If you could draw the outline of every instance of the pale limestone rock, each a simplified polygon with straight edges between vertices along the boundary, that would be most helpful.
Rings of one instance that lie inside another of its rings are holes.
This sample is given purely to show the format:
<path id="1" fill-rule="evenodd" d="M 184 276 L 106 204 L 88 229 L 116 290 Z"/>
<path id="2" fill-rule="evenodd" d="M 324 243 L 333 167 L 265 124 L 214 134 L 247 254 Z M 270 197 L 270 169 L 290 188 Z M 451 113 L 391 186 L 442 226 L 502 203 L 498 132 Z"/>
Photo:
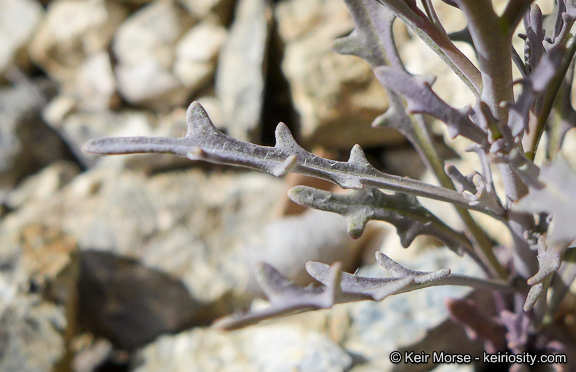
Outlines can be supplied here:
<path id="1" fill-rule="evenodd" d="M 121 64 L 116 67 L 116 73 L 118 84 L 120 94 L 128 101 L 132 103 L 158 110 L 158 109 L 165 110 L 175 106 L 181 106 L 186 102 L 189 94 L 189 89 L 183 85 L 171 72 L 155 60 L 146 60 L 134 65 Z"/>
<path id="2" fill-rule="evenodd" d="M 128 102 L 156 109 L 167 109 L 183 105 L 192 91 L 185 86 L 174 75 L 172 70 L 175 57 L 175 49 L 176 43 L 197 20 L 185 12 L 175 1 L 158 1 L 148 5 L 134 13 L 119 29 L 113 42 L 113 50 L 118 62 L 115 70 L 117 76 L 119 92 Z"/>
<path id="3" fill-rule="evenodd" d="M 62 335 L 63 331 L 61 327 L 65 326 L 66 322 L 61 308 L 49 302 L 40 302 L 36 296 L 25 296 L 21 295 L 13 298 L 7 307 L 0 312 L 0 326 L 2 330 L 2 352 L 0 356 L 0 370 L 7 372 L 25 372 L 48 371 L 53 370 L 66 355 L 65 341 Z"/>
<path id="4" fill-rule="evenodd" d="M 56 128 L 61 126 L 62 123 L 66 116 L 72 112 L 76 108 L 77 104 L 77 98 L 71 95 L 59 95 L 54 98 L 43 108 L 42 113 L 42 119 L 50 125 Z"/>
<path id="5" fill-rule="evenodd" d="M 230 30 L 230 34 L 221 52 L 219 59 L 216 78 L 216 94 L 221 102 L 227 131 L 232 137 L 242 140 L 259 141 L 261 135 L 260 120 L 262 108 L 265 82 L 267 50 L 272 17 L 272 8 L 269 0 L 239 0 L 236 9 L 235 18 Z"/>
<path id="6" fill-rule="evenodd" d="M 69 183 L 80 171 L 79 167 L 73 163 L 65 161 L 55 161 L 41 171 L 27 178 L 15 189 L 9 193 L 6 200 L 6 204 L 12 209 L 23 208 L 26 204 L 43 203 L 47 201 L 59 190 Z"/>
<path id="7" fill-rule="evenodd" d="M 70 89 L 71 91 L 76 93 L 79 98 L 78 108 L 90 111 L 103 111 L 117 105 L 118 99 L 116 92 L 116 83 L 109 55 L 104 51 L 89 56 L 79 68 L 77 78 Z"/>
<path id="8" fill-rule="evenodd" d="M 348 236 L 346 220 L 341 216 L 334 213 L 310 209 L 300 215 L 290 216 L 273 221 L 264 227 L 263 231 L 247 245 L 247 255 L 251 269 L 258 261 L 263 261 L 272 265 L 283 275 L 290 280 L 300 285 L 307 285 L 313 281 L 307 272 L 305 266 L 307 261 L 317 261 L 329 264 L 336 262 L 342 262 L 345 270 L 355 270 L 359 255 L 365 239 L 359 239 L 355 240 Z M 249 290 L 255 293 L 264 294 L 255 279 L 252 276 L 249 285 Z"/>
<path id="9" fill-rule="evenodd" d="M 64 157 L 65 149 L 63 142 L 40 118 L 41 109 L 55 92 L 57 86 L 52 82 L 41 78 L 34 81 L 23 81 L 13 87 L 0 89 L 0 200 L 2 200 L 6 191 L 10 190 L 16 183 L 24 177 L 36 171 L 50 162 Z"/>
<path id="10" fill-rule="evenodd" d="M 233 171 L 209 172 L 196 168 L 180 171 L 164 172 L 148 178 L 140 171 L 127 170 L 122 172 L 116 167 L 98 167 L 77 177 L 70 185 L 45 202 L 27 206 L 10 215 L 4 222 L 13 231 L 40 221 L 44 224 L 65 231 L 78 242 L 81 247 L 136 258 L 145 266 L 170 274 L 183 282 L 194 298 L 210 303 L 220 299 L 229 292 L 238 288 L 244 288 L 248 275 L 243 248 L 243 241 L 254 234 L 273 214 L 270 207 L 283 191 L 282 182 L 270 176 L 253 172 L 239 172 Z"/>
<path id="11" fill-rule="evenodd" d="M 201 19 L 205 19 L 219 24 L 226 25 L 228 24 L 232 16 L 235 0 L 178 0 L 192 15 Z"/>
<path id="12" fill-rule="evenodd" d="M 170 68 L 174 59 L 174 46 L 186 31 L 195 23 L 195 19 L 189 15 L 173 1 L 156 1 L 146 6 L 134 13 L 121 25 L 114 38 L 113 51 L 120 64 L 132 66 L 140 64 L 144 61 L 153 60 L 166 68 Z"/>
<path id="13" fill-rule="evenodd" d="M 68 0 L 58 0 L 50 3 L 46 16 L 36 32 L 29 49 L 30 54 L 34 61 L 44 69 L 55 79 L 59 81 L 66 81 L 76 78 L 77 70 L 84 62 L 87 57 L 97 52 L 106 51 L 115 32 L 126 16 L 127 12 L 125 6 L 117 2 L 82 0 L 78 1 Z"/>
<path id="14" fill-rule="evenodd" d="M 270 206 L 283 190 L 280 180 L 254 172 L 211 172 L 196 168 L 182 172 L 163 172 L 148 178 L 140 171 L 121 171 L 116 167 L 98 167 L 77 177 L 66 188 L 51 187 L 38 195 L 29 188 L 41 181 L 45 187 L 52 178 L 44 175 L 15 193 L 15 202 L 25 200 L 31 202 L 15 205 L 19 208 L 4 218 L 0 224 L 0 254 L 4 261 L 7 238 L 14 232 L 33 230 L 40 224 L 45 231 L 61 231 L 80 247 L 80 274 L 81 282 L 79 319 L 85 328 L 109 339 L 120 348 L 131 350 L 154 338 L 161 332 L 177 332 L 186 327 L 209 324 L 213 320 L 245 305 L 245 297 L 233 292 L 244 288 L 248 276 L 242 242 L 256 232 L 272 214 Z M 38 249 L 33 251 L 36 256 L 27 266 L 49 267 L 42 262 L 54 264 L 49 250 Z M 19 274 L 8 270 L 0 274 L 0 283 L 16 283 L 2 275 L 20 275 L 24 282 L 34 276 L 27 271 Z M 76 293 L 63 285 L 58 285 L 57 298 L 68 298 Z M 0 287 L 0 292 L 10 295 L 14 289 Z"/>
<path id="15" fill-rule="evenodd" d="M 329 337 L 328 326 L 330 319 L 329 312 L 324 311 L 277 321 L 271 324 L 256 326 L 228 333 L 213 329 L 198 329 L 173 336 L 162 337 L 139 353 L 134 367 L 136 372 L 173 371 L 185 371 L 194 370 L 210 372 L 223 371 L 227 372 L 238 371 L 276 371 L 280 372 L 297 371 L 309 372 L 320 371 L 346 371 L 352 364 L 352 357 L 336 342 Z"/>
<path id="16" fill-rule="evenodd" d="M 42 224 L 32 224 L 18 230 L 11 229 L 9 225 L 3 224 L 0 228 L 0 258 L 4 268 L 0 272 L 0 326 L 2 330 L 0 360 L 0 370 L 8 372 L 28 372 L 58 370 L 66 365 L 66 343 L 74 332 L 75 296 L 76 282 L 75 261 L 76 244 L 72 238 L 59 230 L 49 228 Z M 61 292 L 69 295 L 60 297 Z"/>
<path id="17" fill-rule="evenodd" d="M 40 22 L 44 12 L 40 4 L 33 0 L 4 0 L 0 2 L 0 74 L 12 63 L 19 65 L 18 61 L 18 55 L 32 36 Z"/>
<path id="18" fill-rule="evenodd" d="M 220 49 L 226 39 L 227 33 L 224 27 L 208 22 L 202 22 L 190 30 L 178 43 L 176 47 L 176 60 L 174 66 L 174 72 L 183 85 L 184 85 L 194 92 L 208 83 L 213 77 L 216 65 L 216 59 Z"/>
<path id="19" fill-rule="evenodd" d="M 374 118 L 386 110 L 388 103 L 384 88 L 376 80 L 368 64 L 357 57 L 338 55 L 330 49 L 331 40 L 351 32 L 353 24 L 345 4 L 338 0 L 292 0 L 279 3 L 276 9 L 279 33 L 286 46 L 282 67 L 284 73 L 289 82 L 293 101 L 301 119 L 301 134 L 305 142 L 311 144 L 319 144 L 327 148 L 348 149 L 355 144 L 372 146 L 401 141 L 403 137 L 393 130 L 380 128 L 374 129 L 370 125 Z"/>

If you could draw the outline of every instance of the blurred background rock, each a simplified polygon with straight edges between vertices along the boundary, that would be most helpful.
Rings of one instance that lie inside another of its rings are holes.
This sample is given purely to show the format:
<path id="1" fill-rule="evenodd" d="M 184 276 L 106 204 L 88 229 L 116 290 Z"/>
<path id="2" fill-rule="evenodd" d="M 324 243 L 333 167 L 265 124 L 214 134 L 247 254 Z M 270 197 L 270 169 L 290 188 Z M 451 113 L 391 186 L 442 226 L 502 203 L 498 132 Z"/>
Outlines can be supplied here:
<path id="1" fill-rule="evenodd" d="M 444 267 L 471 272 L 466 262 L 449 252 L 416 259 L 413 252 L 436 243 L 421 238 L 408 251 L 403 251 L 391 227 L 372 222 L 370 231 L 357 242 L 347 237 L 341 216 L 305 211 L 290 205 L 285 195 L 287 186 L 304 183 L 326 188 L 331 186 L 291 175 L 284 180 L 246 170 L 203 164 L 168 155 L 98 157 L 80 152 L 81 144 L 93 137 L 130 135 L 181 136 L 185 131 L 185 109 L 195 99 L 203 104 L 217 127 L 238 139 L 272 145 L 276 123 L 285 121 L 304 148 L 342 161 L 355 143 L 363 145 L 372 164 L 389 172 L 420 178 L 424 169 L 400 135 L 392 130 L 370 128 L 372 120 L 387 109 L 387 97 L 366 63 L 355 57 L 337 55 L 330 50 L 330 41 L 351 31 L 352 21 L 342 0 L 1 0 L 0 13 L 0 371 L 365 371 L 389 369 L 388 352 L 409 344 L 426 350 L 430 330 L 450 329 L 442 298 L 466 296 L 469 290 L 445 288 L 439 297 L 428 291 L 378 303 L 342 305 L 332 310 L 303 314 L 227 334 L 208 327 L 217 318 L 261 303 L 251 277 L 251 264 L 265 258 L 298 283 L 311 281 L 302 271 L 306 260 L 343 261 L 348 269 L 384 276 L 373 264 L 373 251 L 384 243 L 387 254 L 419 271 Z M 469 341 L 462 331 L 435 332 L 433 347 L 458 344 L 458 352 L 478 350 L 481 345 Z M 411 36 L 399 25 L 402 53 L 411 53 Z M 458 81 L 450 86 L 452 96 L 463 99 L 456 91 Z"/>

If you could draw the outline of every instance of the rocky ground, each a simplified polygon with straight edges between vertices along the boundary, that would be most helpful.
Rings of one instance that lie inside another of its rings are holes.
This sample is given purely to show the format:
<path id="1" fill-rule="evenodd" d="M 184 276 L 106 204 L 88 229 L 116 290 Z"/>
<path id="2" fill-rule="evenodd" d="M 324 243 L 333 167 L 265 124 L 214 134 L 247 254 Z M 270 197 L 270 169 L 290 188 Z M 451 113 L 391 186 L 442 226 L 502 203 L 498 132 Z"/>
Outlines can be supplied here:
<path id="1" fill-rule="evenodd" d="M 357 303 L 285 318 L 233 332 L 222 332 L 209 326 L 215 319 L 251 306 L 266 306 L 251 275 L 254 262 L 267 260 L 296 281 L 305 281 L 302 271 L 307 260 L 343 261 L 348 270 L 381 276 L 386 272 L 373 266 L 373 250 L 383 247 L 389 255 L 419 271 L 446 267 L 471 274 L 472 264 L 446 250 L 426 249 L 432 242 L 421 239 L 404 252 L 391 227 L 374 223 L 362 239 L 349 239 L 341 216 L 301 209 L 289 203 L 285 195 L 288 186 L 305 183 L 328 189 L 328 185 L 293 176 L 282 179 L 250 171 L 196 163 L 170 155 L 95 157 L 79 150 L 87 139 L 103 136 L 142 135 L 179 136 L 185 132 L 185 109 L 193 99 L 202 103 L 218 127 L 238 139 L 272 145 L 274 126 L 285 121 L 303 146 L 327 157 L 346 159 L 353 144 L 362 144 L 374 165 L 391 172 L 420 178 L 424 168 L 397 132 L 369 127 L 373 119 L 387 109 L 387 97 L 366 63 L 355 57 L 337 55 L 330 50 L 330 41 L 351 31 L 352 23 L 342 0 L 106 0 L 1 0 L 0 7 L 0 371 L 379 371 L 392 369 L 388 354 L 396 349 L 477 351 L 483 346 L 473 342 L 447 317 L 443 299 L 468 295 L 467 289 L 449 287 L 406 294 L 378 303 Z M 443 96 L 460 105 L 468 98 L 453 87 L 460 84 L 400 26 L 398 30 L 402 53 L 413 56 L 412 71 L 438 74 Z"/>

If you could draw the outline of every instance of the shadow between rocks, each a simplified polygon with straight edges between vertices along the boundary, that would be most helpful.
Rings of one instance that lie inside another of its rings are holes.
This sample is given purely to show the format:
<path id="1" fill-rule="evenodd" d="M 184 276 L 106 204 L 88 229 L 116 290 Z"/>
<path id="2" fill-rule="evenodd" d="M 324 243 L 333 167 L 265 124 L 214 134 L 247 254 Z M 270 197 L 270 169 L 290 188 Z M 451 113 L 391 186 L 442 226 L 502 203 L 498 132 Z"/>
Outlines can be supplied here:
<path id="1" fill-rule="evenodd" d="M 100 251 L 83 251 L 80 255 L 80 273 L 78 283 L 78 324 L 81 331 L 87 331 L 98 337 L 103 337 L 109 340 L 115 348 L 130 352 L 150 342 L 163 333 L 175 333 L 196 326 L 209 325 L 215 318 L 226 314 L 226 308 L 215 303 L 205 304 L 192 298 L 184 284 L 179 280 L 157 270 L 143 266 L 136 260 Z"/>

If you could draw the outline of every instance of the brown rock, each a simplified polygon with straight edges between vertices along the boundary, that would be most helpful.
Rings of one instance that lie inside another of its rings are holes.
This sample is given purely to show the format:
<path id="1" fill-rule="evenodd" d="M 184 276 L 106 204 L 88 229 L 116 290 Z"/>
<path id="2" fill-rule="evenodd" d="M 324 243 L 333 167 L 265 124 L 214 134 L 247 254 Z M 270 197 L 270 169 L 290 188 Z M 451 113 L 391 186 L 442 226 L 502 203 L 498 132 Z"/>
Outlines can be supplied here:
<path id="1" fill-rule="evenodd" d="M 223 25 L 227 25 L 231 19 L 235 2 L 235 0 L 179 0 L 180 3 L 194 16 L 200 19 L 204 19 L 216 23 Z"/>
<path id="2" fill-rule="evenodd" d="M 33 224 L 21 230 L 12 230 L 9 225 L 0 226 L 0 256 L 4 267 L 0 274 L 0 293 L 2 300 L 0 308 L 0 370 L 9 372 L 60 370 L 69 363 L 66 347 L 74 332 L 76 305 L 76 242 L 69 236 L 58 230 L 43 225 Z"/>
<path id="3" fill-rule="evenodd" d="M 286 45 L 282 69 L 289 82 L 293 101 L 301 118 L 301 135 L 308 144 L 319 144 L 329 149 L 349 149 L 355 144 L 366 146 L 373 146 L 402 141 L 403 137 L 394 130 L 381 128 L 375 129 L 370 126 L 374 118 L 386 110 L 388 103 L 384 88 L 376 80 L 369 65 L 358 57 L 338 55 L 329 48 L 332 40 L 348 33 L 352 30 L 352 21 L 344 3 L 338 0 L 288 0 L 277 5 L 276 12 L 279 32 Z"/>

